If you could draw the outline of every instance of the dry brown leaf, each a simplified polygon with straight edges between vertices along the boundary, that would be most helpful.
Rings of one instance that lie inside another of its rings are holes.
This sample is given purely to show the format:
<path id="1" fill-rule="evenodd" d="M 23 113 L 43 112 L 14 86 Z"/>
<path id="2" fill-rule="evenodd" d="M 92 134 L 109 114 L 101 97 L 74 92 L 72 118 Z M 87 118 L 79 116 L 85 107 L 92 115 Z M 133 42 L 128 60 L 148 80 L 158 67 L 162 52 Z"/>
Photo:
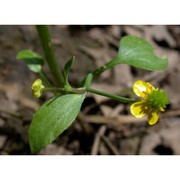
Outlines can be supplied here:
<path id="1" fill-rule="evenodd" d="M 4 92 L 7 96 L 7 97 L 6 101 L 5 99 L 2 108 L 2 109 L 5 108 L 4 110 L 13 111 L 15 112 L 18 108 L 17 106 L 17 102 L 18 102 L 24 106 L 30 108 L 34 110 L 37 110 L 39 108 L 39 104 L 31 99 L 25 96 L 22 92 L 23 92 L 22 87 L 15 83 L 10 83 L 12 84 L 7 83 L 3 83 L 1 84 L 0 85 L 0 90 Z M 7 103 L 7 108 L 6 106 Z"/>
<path id="2" fill-rule="evenodd" d="M 161 25 L 157 25 L 159 26 L 152 26 L 148 28 L 146 28 L 146 35 L 147 33 L 149 37 L 150 35 L 152 39 L 153 38 L 159 41 L 161 41 L 165 40 L 171 47 L 175 47 L 176 45 L 176 43 L 174 39 L 167 29 L 167 26 Z"/>
<path id="3" fill-rule="evenodd" d="M 44 154 L 51 155 L 71 155 L 74 153 L 68 150 L 63 147 L 60 147 L 53 143 L 48 145 L 47 144 L 46 148 L 42 149 L 38 154 L 40 155 Z"/>
<path id="4" fill-rule="evenodd" d="M 110 57 L 109 52 L 108 54 L 107 49 L 97 49 L 97 48 L 95 49 L 88 47 L 80 45 L 79 44 L 79 49 L 84 52 L 88 54 L 86 55 L 88 55 L 92 57 L 94 62 L 96 65 L 96 67 L 98 67 L 102 66 L 108 62 L 110 60 L 111 60 L 112 57 Z M 104 78 L 105 79 L 109 77 L 110 75 L 110 71 L 106 71 L 101 74 L 101 78 Z"/>
<path id="5" fill-rule="evenodd" d="M 173 154 L 177 155 L 180 154 L 180 146 L 178 142 L 180 138 L 180 130 L 179 132 L 180 127 L 180 123 L 179 119 L 172 119 L 173 118 L 169 119 L 169 123 L 170 122 L 168 127 L 164 128 L 158 130 L 158 132 L 151 131 L 150 134 L 149 134 L 143 138 L 142 145 L 140 150 L 140 154 L 155 154 L 157 153 L 153 150 L 159 145 L 163 145 L 165 147 L 171 147 Z"/>
<path id="6" fill-rule="evenodd" d="M 128 155 L 135 155 L 137 151 L 140 140 L 139 137 L 136 136 L 136 137 L 129 138 L 121 141 L 121 146 L 120 150 L 121 154 Z"/>
<path id="7" fill-rule="evenodd" d="M 144 30 L 145 26 L 123 26 L 124 31 L 129 35 L 132 35 L 142 37 L 144 36 Z"/>
<path id="8" fill-rule="evenodd" d="M 113 80 L 114 84 L 124 86 L 122 87 L 126 88 L 131 86 L 133 82 L 133 78 L 131 70 L 131 67 L 130 66 L 125 64 L 120 64 L 122 65 L 119 65 L 115 67 L 114 67 L 113 71 L 114 69 L 114 77 L 112 77 L 112 82 Z"/>
<path id="9" fill-rule="evenodd" d="M 7 138 L 7 136 L 5 136 L 1 135 L 0 138 L 0 148 L 2 148 Z"/>

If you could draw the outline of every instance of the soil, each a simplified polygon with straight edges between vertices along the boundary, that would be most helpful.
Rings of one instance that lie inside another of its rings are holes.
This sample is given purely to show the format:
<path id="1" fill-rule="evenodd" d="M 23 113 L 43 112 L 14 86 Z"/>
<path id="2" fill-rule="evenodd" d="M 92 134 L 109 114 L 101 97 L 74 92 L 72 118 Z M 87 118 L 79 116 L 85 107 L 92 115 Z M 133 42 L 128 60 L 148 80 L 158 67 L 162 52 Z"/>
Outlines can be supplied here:
<path id="1" fill-rule="evenodd" d="M 148 71 L 137 69 L 127 65 L 119 65 L 105 72 L 93 82 L 92 87 L 107 92 L 129 96 L 134 82 L 139 79 L 150 82 L 156 87 L 163 88 L 168 94 L 170 103 L 164 113 L 160 114 L 160 119 L 156 125 L 148 126 L 146 118 L 138 119 L 133 117 L 130 113 L 129 109 L 130 105 L 120 103 L 116 101 L 96 95 L 88 94 L 88 96 L 83 104 L 81 112 L 74 123 L 53 142 L 36 154 L 43 155 L 52 155 L 56 154 L 61 155 L 180 155 L 180 110 L 179 106 L 180 102 L 180 68 L 179 64 L 180 58 L 180 26 L 112 26 L 100 26 L 96 25 L 90 26 L 64 26 L 50 26 L 50 30 L 52 37 L 52 42 L 55 50 L 59 65 L 63 67 L 69 57 L 76 56 L 75 62 L 70 72 L 69 78 L 72 85 L 77 86 L 87 73 L 104 64 L 114 57 L 117 53 L 120 38 L 125 35 L 135 35 L 143 37 L 152 44 L 155 49 L 155 53 L 159 56 L 167 56 L 169 60 L 169 65 L 166 71 Z M 28 140 L 28 128 L 30 124 L 34 113 L 42 104 L 52 96 L 50 92 L 45 94 L 39 100 L 32 98 L 31 88 L 31 84 L 39 75 L 30 72 L 24 62 L 16 59 L 17 52 L 24 49 L 29 49 L 34 51 L 43 55 L 38 37 L 34 26 L 22 26 L 0 26 L 0 97 L 1 101 L 0 106 L 0 154 L 5 155 L 31 155 Z M 50 80 L 54 82 L 47 65 L 44 65 L 43 70 Z"/>

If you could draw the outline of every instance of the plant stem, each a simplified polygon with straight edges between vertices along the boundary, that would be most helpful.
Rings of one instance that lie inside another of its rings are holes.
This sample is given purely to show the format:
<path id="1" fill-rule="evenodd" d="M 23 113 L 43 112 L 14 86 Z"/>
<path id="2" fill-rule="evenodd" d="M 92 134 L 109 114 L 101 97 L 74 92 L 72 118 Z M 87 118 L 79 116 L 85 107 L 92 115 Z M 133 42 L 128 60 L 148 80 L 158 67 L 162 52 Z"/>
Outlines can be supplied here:
<path id="1" fill-rule="evenodd" d="M 91 80 L 98 76 L 102 73 L 108 69 L 109 69 L 118 64 L 121 64 L 122 63 L 119 57 L 114 57 L 113 59 L 104 65 L 98 68 L 91 73 L 89 73 L 86 77 L 87 78 L 84 78 L 80 84 L 80 86 L 85 86 L 85 82 L 88 77 L 89 74 L 91 74 L 92 77 Z M 90 83 L 89 84 L 90 86 Z"/>
<path id="2" fill-rule="evenodd" d="M 108 97 L 112 99 L 118 100 L 118 101 L 126 103 L 133 103 L 138 101 L 134 99 L 131 99 L 119 96 L 107 93 L 97 90 L 90 88 L 86 88 L 86 91 L 89 92 L 103 96 Z"/>
<path id="3" fill-rule="evenodd" d="M 120 58 L 118 57 L 113 58 L 111 61 L 110 61 L 104 65 L 100 67 L 94 71 L 92 73 L 94 79 L 96 77 L 108 69 L 111 68 L 116 65 L 121 63 L 120 60 Z"/>
<path id="4" fill-rule="evenodd" d="M 42 90 L 49 91 L 54 91 L 73 93 L 80 94 L 84 94 L 85 92 L 89 92 L 95 94 L 97 94 L 103 96 L 108 97 L 112 99 L 114 99 L 121 102 L 126 103 L 132 103 L 137 102 L 137 100 L 123 97 L 117 95 L 106 93 L 105 92 L 90 88 L 66 88 L 68 89 L 62 88 L 56 88 L 52 87 L 54 88 L 45 88 Z"/>
<path id="5" fill-rule="evenodd" d="M 52 86 L 52 85 L 48 79 L 43 73 L 44 72 L 40 71 L 39 74 L 43 81 L 44 81 L 48 88 L 51 88 Z M 52 93 L 56 96 L 58 94 L 55 92 Z"/>
<path id="6" fill-rule="evenodd" d="M 52 87 L 51 83 L 49 81 L 45 75 L 44 75 L 42 71 L 40 71 L 39 74 L 42 80 L 46 83 L 47 87 Z"/>
<path id="7" fill-rule="evenodd" d="M 64 83 L 64 79 L 62 75 L 61 71 L 59 67 L 59 65 L 55 56 L 54 49 L 53 50 L 50 34 L 48 28 L 46 25 L 37 25 L 36 28 L 38 32 L 38 33 L 41 43 L 44 53 L 46 59 L 51 72 L 58 86 L 62 87 Z"/>

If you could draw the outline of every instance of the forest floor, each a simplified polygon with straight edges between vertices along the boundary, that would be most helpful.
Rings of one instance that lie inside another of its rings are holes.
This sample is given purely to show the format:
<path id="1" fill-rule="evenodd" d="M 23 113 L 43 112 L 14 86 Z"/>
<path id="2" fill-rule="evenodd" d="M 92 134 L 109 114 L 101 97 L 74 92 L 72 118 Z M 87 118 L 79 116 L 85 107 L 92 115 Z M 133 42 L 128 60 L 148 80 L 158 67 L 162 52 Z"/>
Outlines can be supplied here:
<path id="1" fill-rule="evenodd" d="M 148 126 L 146 118 L 137 119 L 132 116 L 129 110 L 130 104 L 122 104 L 116 101 L 96 95 L 89 94 L 84 103 L 80 114 L 75 122 L 61 135 L 53 142 L 36 154 L 51 155 L 55 154 L 62 155 L 164 155 L 175 155 L 180 154 L 180 64 L 180 26 L 94 26 L 51 26 L 50 29 L 54 48 L 61 67 L 63 67 L 67 60 L 71 56 L 75 56 L 75 62 L 70 73 L 69 78 L 72 85 L 77 86 L 86 74 L 91 71 L 109 61 L 117 54 L 119 41 L 122 36 L 127 35 L 135 35 L 143 37 L 155 47 L 155 53 L 159 56 L 167 56 L 169 60 L 169 65 L 167 70 L 161 71 L 148 71 L 142 70 L 126 65 L 119 65 L 105 72 L 93 82 L 92 87 L 101 90 L 111 93 L 119 94 L 127 96 L 132 87 L 133 83 L 139 79 L 149 82 L 155 86 L 163 89 L 168 93 L 170 103 L 167 108 L 166 112 L 161 113 L 159 121 L 156 125 Z M 0 154 L 5 155 L 27 155 L 31 154 L 28 141 L 28 127 L 36 110 L 47 100 L 51 97 L 51 93 L 46 93 L 43 97 L 37 100 L 32 97 L 31 88 L 31 84 L 38 76 L 30 71 L 22 61 L 16 60 L 16 55 L 20 50 L 29 49 L 42 54 L 40 43 L 34 26 L 27 26 L 0 26 L 0 130 Z M 43 70 L 51 80 L 53 80 L 46 64 Z"/>

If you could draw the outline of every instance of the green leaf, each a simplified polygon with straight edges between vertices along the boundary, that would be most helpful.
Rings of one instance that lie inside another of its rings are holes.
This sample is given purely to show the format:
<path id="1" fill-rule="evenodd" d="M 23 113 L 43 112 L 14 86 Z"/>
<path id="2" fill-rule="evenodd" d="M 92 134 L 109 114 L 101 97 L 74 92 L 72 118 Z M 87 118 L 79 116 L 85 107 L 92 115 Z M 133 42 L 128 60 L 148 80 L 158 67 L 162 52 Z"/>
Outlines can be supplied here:
<path id="1" fill-rule="evenodd" d="M 43 64 L 44 66 L 44 61 L 42 57 L 38 54 L 30 50 L 21 50 L 23 51 L 19 51 L 16 57 L 16 59 L 20 60 L 24 60 L 30 70 L 36 73 L 39 73 L 41 70 Z"/>
<path id="2" fill-rule="evenodd" d="M 93 74 L 92 73 L 88 73 L 88 74 L 85 79 L 84 82 L 84 87 L 89 88 L 91 84 L 93 78 Z"/>
<path id="3" fill-rule="evenodd" d="M 79 112 L 84 99 L 85 98 L 85 94 L 66 94 L 68 95 L 59 96 L 52 99 L 47 102 L 42 106 L 40 108 L 35 114 L 29 129 L 29 140 L 30 144 L 31 152 L 34 153 L 38 152 L 40 149 L 51 143 L 66 129 L 67 129 L 77 116 Z"/>
<path id="4" fill-rule="evenodd" d="M 64 78 L 66 86 L 67 85 L 69 85 L 68 81 L 68 77 L 70 69 L 74 61 L 75 57 L 73 56 L 72 58 L 71 56 L 65 65 L 63 73 Z"/>
<path id="5" fill-rule="evenodd" d="M 138 68 L 141 68 L 147 70 L 162 70 L 166 68 L 167 68 L 168 63 L 168 59 L 165 57 L 160 58 L 155 55 L 153 51 L 153 48 L 147 41 L 140 37 L 132 36 L 126 36 L 121 39 L 118 54 L 119 62 L 122 63 L 128 64 Z"/>

